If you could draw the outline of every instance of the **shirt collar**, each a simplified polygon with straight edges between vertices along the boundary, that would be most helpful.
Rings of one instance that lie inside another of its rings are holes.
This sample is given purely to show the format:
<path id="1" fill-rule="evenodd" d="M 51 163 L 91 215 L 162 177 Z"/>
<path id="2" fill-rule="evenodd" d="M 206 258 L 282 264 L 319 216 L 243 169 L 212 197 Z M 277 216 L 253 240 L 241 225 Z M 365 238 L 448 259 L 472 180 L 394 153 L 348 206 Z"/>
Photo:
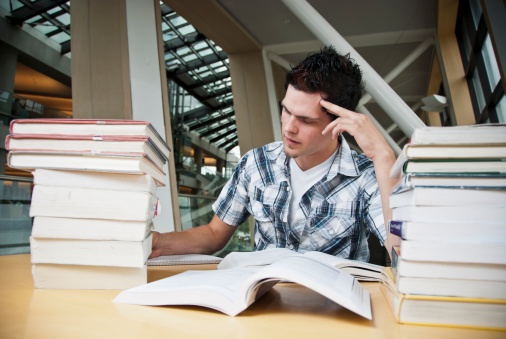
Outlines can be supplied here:
<path id="1" fill-rule="evenodd" d="M 356 153 L 352 151 L 349 145 L 343 136 L 341 135 L 338 137 L 340 138 L 339 142 L 340 146 L 337 154 L 331 166 L 326 180 L 330 180 L 339 174 L 351 177 L 359 176 L 360 172 L 354 156 Z M 268 147 L 267 151 L 267 155 L 270 160 L 274 160 L 278 166 L 287 170 L 289 160 L 286 156 L 282 142 L 269 145 L 275 147 Z"/>

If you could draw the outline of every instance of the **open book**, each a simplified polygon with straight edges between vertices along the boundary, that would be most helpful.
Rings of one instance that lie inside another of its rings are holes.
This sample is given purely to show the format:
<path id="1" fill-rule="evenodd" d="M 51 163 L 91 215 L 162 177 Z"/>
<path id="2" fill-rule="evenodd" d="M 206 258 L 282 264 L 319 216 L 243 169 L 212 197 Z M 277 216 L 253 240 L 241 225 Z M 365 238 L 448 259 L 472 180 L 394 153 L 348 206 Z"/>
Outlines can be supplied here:
<path id="1" fill-rule="evenodd" d="M 221 270 L 203 271 L 188 271 L 174 276 L 122 291 L 113 301 L 121 303 L 156 306 L 165 305 L 192 305 L 212 308 L 233 317 L 243 311 L 278 282 L 282 280 L 294 282 L 311 289 L 344 307 L 368 319 L 372 318 L 369 292 L 362 287 L 352 276 L 343 271 L 305 256 L 293 256 L 278 261 L 261 268 L 234 268 Z"/>
<path id="2" fill-rule="evenodd" d="M 237 267 L 256 267 L 268 265 L 280 260 L 290 257 L 297 256 L 302 256 L 310 258 L 340 269 L 350 274 L 360 281 L 379 281 L 381 274 L 382 266 L 373 264 L 334 256 L 320 252 L 314 251 L 307 252 L 303 254 L 284 248 L 274 248 L 261 251 L 251 252 L 232 252 L 225 257 L 218 266 L 218 269 L 225 269 Z"/>

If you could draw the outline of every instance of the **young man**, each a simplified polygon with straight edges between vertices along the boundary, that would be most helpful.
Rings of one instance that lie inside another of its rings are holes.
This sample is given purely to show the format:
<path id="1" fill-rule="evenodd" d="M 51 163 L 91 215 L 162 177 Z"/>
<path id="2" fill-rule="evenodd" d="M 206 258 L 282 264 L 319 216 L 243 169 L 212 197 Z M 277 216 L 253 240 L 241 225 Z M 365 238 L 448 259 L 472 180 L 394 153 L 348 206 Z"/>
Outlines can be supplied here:
<path id="1" fill-rule="evenodd" d="M 332 47 L 326 47 L 319 53 L 311 54 L 286 75 L 286 94 L 282 102 L 282 126 L 283 142 L 275 142 L 247 152 L 238 164 L 232 177 L 222 191 L 213 208 L 215 215 L 209 224 L 182 232 L 160 233 L 154 232 L 152 256 L 188 253 L 213 253 L 224 247 L 238 226 L 251 214 L 255 219 L 255 251 L 271 247 L 285 247 L 302 252 L 313 250 L 353 259 L 367 261 L 369 257 L 367 238 L 372 231 L 390 251 L 394 239 L 388 235 L 385 226 L 391 215 L 388 205 L 388 197 L 395 182 L 389 178 L 389 171 L 395 160 L 395 155 L 382 135 L 365 115 L 354 112 L 362 93 L 362 77 L 358 66 L 346 56 L 339 55 Z M 342 135 L 345 130 L 353 137 L 364 153 L 360 155 L 351 150 Z"/>

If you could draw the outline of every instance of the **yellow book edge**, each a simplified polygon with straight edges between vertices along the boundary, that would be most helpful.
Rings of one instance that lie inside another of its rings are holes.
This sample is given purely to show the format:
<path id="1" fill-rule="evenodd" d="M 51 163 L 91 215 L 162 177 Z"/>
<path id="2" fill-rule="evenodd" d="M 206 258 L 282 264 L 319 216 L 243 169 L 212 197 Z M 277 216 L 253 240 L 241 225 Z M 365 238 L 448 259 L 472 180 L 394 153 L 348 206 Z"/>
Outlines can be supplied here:
<path id="1" fill-rule="evenodd" d="M 401 307 L 397 307 L 397 311 L 393 309 L 394 301 L 396 299 L 398 300 L 394 303 L 400 306 L 404 299 L 418 300 L 447 301 L 473 303 L 483 303 L 483 301 L 492 304 L 506 304 L 506 300 L 492 299 L 466 298 L 461 297 L 431 296 L 406 294 L 402 294 L 396 291 L 395 279 L 390 267 L 383 267 L 380 282 L 380 288 L 393 315 L 396 321 L 401 324 L 411 325 L 434 326 L 456 328 L 470 328 L 474 329 L 506 331 L 506 328 L 501 328 L 482 326 L 460 325 L 435 323 L 411 322 L 400 321 L 400 315 Z"/>

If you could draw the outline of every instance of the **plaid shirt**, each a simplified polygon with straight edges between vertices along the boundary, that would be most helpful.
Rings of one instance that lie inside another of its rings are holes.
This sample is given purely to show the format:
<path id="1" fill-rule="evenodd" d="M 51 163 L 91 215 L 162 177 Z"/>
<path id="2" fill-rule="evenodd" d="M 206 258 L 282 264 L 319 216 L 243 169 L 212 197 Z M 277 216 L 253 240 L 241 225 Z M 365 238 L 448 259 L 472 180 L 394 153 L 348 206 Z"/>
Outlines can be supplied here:
<path id="1" fill-rule="evenodd" d="M 237 166 L 233 175 L 222 191 L 218 199 L 213 205 L 214 212 L 221 220 L 230 225 L 237 226 L 244 222 L 251 214 L 255 219 L 255 250 L 262 250 L 268 247 L 285 247 L 299 252 L 318 251 L 342 257 L 365 261 L 369 261 L 369 252 L 367 240 L 371 231 L 383 242 L 386 237 L 386 233 L 379 190 L 372 161 L 364 155 L 359 155 L 351 149 L 345 140 L 341 136 L 341 147 L 327 174 L 302 196 L 294 225 L 288 225 L 289 202 L 291 197 L 289 161 L 284 152 L 282 142 L 274 142 L 263 147 L 254 149 L 245 154 Z"/>

